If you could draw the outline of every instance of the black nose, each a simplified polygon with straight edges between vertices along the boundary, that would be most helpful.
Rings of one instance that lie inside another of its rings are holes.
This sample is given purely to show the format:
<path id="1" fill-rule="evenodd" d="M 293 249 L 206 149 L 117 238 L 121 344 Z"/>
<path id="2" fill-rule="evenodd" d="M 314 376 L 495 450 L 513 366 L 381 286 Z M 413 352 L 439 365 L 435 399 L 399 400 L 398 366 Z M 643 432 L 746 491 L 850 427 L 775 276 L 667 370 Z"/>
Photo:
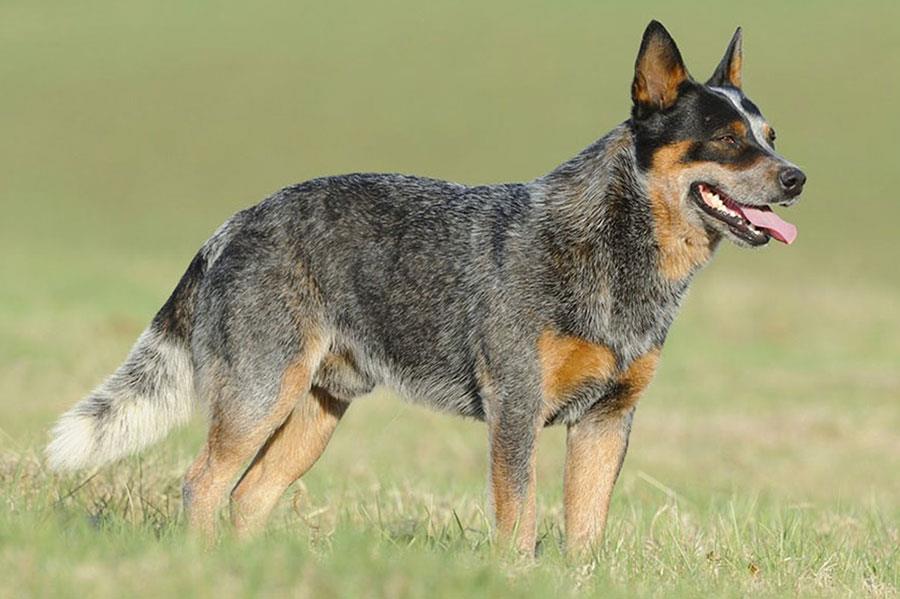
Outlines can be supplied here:
<path id="1" fill-rule="evenodd" d="M 799 168 L 789 167 L 782 170 L 779 174 L 779 181 L 785 193 L 790 197 L 794 197 L 800 194 L 806 181 L 806 176 Z"/>

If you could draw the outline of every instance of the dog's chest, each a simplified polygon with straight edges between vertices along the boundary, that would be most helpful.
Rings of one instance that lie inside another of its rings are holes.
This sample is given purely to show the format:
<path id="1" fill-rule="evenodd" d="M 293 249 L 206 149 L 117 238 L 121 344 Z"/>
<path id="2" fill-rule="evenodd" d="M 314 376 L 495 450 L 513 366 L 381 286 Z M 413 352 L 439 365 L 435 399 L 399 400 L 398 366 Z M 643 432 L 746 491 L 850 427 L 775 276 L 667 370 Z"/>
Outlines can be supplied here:
<path id="1" fill-rule="evenodd" d="M 612 410 L 630 408 L 652 378 L 660 352 L 677 311 L 687 283 L 682 287 L 634 286 L 606 296 L 581 314 L 581 326 L 574 332 L 562 333 L 558 330 L 549 329 L 542 332 L 536 344 L 541 366 L 542 391 L 544 399 L 544 419 L 547 424 L 575 422 L 591 409 Z"/>
<path id="2" fill-rule="evenodd" d="M 541 418 L 545 424 L 577 422 L 589 409 L 610 412 L 630 409 L 652 378 L 657 364 L 660 350 L 659 346 L 653 346 L 638 356 L 622 359 L 608 346 L 567 335 L 561 335 L 551 330 L 545 330 L 538 339 L 538 354 L 540 359 L 543 401 Z"/>
<path id="3" fill-rule="evenodd" d="M 680 302 L 680 295 L 655 293 L 656 294 L 635 294 L 633 301 L 619 303 L 611 308 L 603 321 L 599 336 L 611 346 L 622 361 L 627 363 L 649 351 L 653 347 L 661 347 L 664 343 L 671 325 L 676 315 Z"/>

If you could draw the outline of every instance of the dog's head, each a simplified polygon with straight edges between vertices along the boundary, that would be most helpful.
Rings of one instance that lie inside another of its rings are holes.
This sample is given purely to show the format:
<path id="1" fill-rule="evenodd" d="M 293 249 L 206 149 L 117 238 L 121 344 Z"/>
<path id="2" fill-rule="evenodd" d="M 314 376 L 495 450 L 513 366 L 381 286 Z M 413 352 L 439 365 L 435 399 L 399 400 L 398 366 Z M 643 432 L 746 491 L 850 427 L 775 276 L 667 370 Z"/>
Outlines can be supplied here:
<path id="1" fill-rule="evenodd" d="M 706 84 L 697 82 L 689 75 L 674 40 L 660 23 L 652 21 L 645 31 L 636 63 L 632 92 L 632 122 L 639 166 L 645 174 L 653 201 L 665 203 L 665 213 L 708 231 L 714 231 L 742 246 L 762 246 L 772 237 L 790 244 L 796 236 L 796 228 L 776 215 L 771 208 L 771 204 L 790 205 L 796 201 L 807 179 L 802 171 L 775 151 L 775 132 L 755 104 L 748 99 L 741 87 L 742 37 L 740 28 L 735 33 L 722 60 Z"/>

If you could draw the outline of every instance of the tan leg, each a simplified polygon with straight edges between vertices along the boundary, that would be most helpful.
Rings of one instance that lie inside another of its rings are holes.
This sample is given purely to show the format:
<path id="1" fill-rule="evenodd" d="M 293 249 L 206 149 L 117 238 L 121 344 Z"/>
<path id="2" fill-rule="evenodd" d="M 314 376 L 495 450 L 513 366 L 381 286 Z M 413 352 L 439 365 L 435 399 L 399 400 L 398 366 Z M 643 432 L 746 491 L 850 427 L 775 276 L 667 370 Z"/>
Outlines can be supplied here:
<path id="1" fill-rule="evenodd" d="M 214 537 L 216 514 L 234 480 L 248 462 L 259 450 L 270 436 L 281 426 L 293 409 L 298 397 L 302 397 L 309 389 L 313 362 L 318 364 L 319 356 L 306 355 L 284 371 L 278 397 L 266 417 L 251 424 L 231 417 L 226 413 L 216 412 L 216 404 L 213 405 L 212 423 L 206 445 L 185 476 L 183 496 L 189 528 L 210 540 Z"/>
<path id="2" fill-rule="evenodd" d="M 601 541 L 605 527 L 613 489 L 626 453 L 634 409 L 640 396 L 652 380 L 659 358 L 659 348 L 655 348 L 633 361 L 617 380 L 623 389 L 617 396 L 597 406 L 595 411 L 589 412 L 578 422 L 568 427 L 564 487 L 564 503 L 567 552 L 574 554 L 584 553 L 596 547 Z"/>
<path id="3" fill-rule="evenodd" d="M 314 388 L 306 397 L 299 402 L 285 423 L 265 444 L 232 492 L 232 521 L 239 536 L 244 537 L 249 536 L 263 528 L 269 515 L 288 486 L 308 471 L 322 454 L 348 404 L 338 400 L 322 390 Z"/>
<path id="4" fill-rule="evenodd" d="M 564 507 L 567 552 L 576 554 L 591 550 L 601 541 L 606 522 L 612 494 L 627 448 L 632 411 L 628 410 L 600 417 L 589 416 L 568 427 L 564 483 Z"/>
<path id="5" fill-rule="evenodd" d="M 213 428 L 203 450 L 187 472 L 184 485 L 184 500 L 189 529 L 210 540 L 214 537 L 216 514 L 232 482 L 247 462 L 264 442 L 270 431 L 266 430 L 241 439 Z"/>

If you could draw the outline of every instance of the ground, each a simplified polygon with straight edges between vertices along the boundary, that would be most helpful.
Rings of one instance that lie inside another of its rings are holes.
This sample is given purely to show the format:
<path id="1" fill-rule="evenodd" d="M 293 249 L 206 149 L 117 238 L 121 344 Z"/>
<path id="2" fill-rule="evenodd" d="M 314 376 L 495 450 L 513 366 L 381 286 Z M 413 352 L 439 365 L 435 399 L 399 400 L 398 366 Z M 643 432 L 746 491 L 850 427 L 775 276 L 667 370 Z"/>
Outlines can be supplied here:
<path id="1" fill-rule="evenodd" d="M 734 9 L 698 3 L 616 8 L 587 3 L 393 2 L 380 8 L 343 2 L 300 4 L 58 2 L 6 1 L 0 8 L 0 282 L 0 596 L 105 596 L 178 594 L 224 597 L 285 592 L 300 597 L 359 596 L 735 595 L 896 596 L 900 582 L 900 287 L 894 222 L 900 214 L 893 192 L 896 156 L 900 10 L 891 3 L 792 5 L 765 1 Z M 246 545 L 227 538 L 211 549 L 197 544 L 183 533 L 179 479 L 203 438 L 202 417 L 148 453 L 94 473 L 57 477 L 44 470 L 40 454 L 51 421 L 114 368 L 173 287 L 197 248 L 229 214 L 288 184 L 318 175 L 354 171 L 403 171 L 473 183 L 530 179 L 547 171 L 626 118 L 631 70 L 641 32 L 649 18 L 660 18 L 673 33 L 695 78 L 711 72 L 737 24 L 745 27 L 745 88 L 778 130 L 778 147 L 810 175 L 803 201 L 784 215 L 801 229 L 797 244 L 747 251 L 727 246 L 698 278 L 670 335 L 657 377 L 639 406 L 630 450 L 613 502 L 606 544 L 589 564 L 570 564 L 561 554 L 561 472 L 564 430 L 550 429 L 541 438 L 538 471 L 541 550 L 538 560 L 512 560 L 492 548 L 485 495 L 487 447 L 483 425 L 423 411 L 381 390 L 353 406 L 317 468 L 288 491 L 265 537 Z"/>

